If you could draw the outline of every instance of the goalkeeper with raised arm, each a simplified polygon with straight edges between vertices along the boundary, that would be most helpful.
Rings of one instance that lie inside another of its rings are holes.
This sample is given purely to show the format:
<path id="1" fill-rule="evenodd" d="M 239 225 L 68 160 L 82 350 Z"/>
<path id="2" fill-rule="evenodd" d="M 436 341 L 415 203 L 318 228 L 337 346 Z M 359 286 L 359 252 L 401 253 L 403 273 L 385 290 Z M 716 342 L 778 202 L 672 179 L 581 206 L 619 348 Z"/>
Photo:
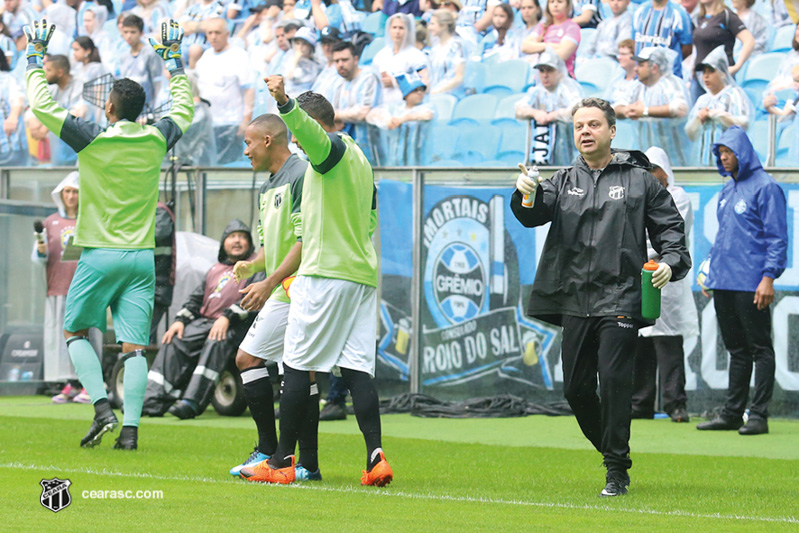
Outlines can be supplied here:
<path id="1" fill-rule="evenodd" d="M 144 349 L 148 342 L 154 298 L 154 236 L 160 165 L 166 154 L 191 124 L 194 108 L 191 90 L 181 62 L 180 49 L 183 31 L 174 20 L 161 25 L 161 44 L 150 39 L 151 45 L 164 60 L 171 74 L 170 89 L 173 99 L 171 112 L 152 126 L 136 124 L 145 102 L 145 92 L 139 84 L 129 79 L 116 79 L 104 106 L 109 125 L 106 129 L 71 115 L 54 101 L 48 89 L 42 62 L 55 26 L 42 20 L 24 28 L 27 39 L 27 96 L 33 113 L 43 124 L 77 152 L 80 169 L 81 203 L 79 207 L 74 244 L 84 248 L 67 296 L 64 331 L 69 353 L 80 380 L 90 396 L 95 409 L 95 416 L 89 431 L 81 441 L 83 448 L 96 446 L 106 432 L 115 430 L 119 423 L 107 399 L 100 362 L 87 337 L 89 327 L 106 328 L 106 307 L 111 307 L 117 341 L 122 344 L 124 367 L 124 414 L 123 427 L 114 449 L 136 449 L 139 422 L 147 381 L 148 369 Z"/>

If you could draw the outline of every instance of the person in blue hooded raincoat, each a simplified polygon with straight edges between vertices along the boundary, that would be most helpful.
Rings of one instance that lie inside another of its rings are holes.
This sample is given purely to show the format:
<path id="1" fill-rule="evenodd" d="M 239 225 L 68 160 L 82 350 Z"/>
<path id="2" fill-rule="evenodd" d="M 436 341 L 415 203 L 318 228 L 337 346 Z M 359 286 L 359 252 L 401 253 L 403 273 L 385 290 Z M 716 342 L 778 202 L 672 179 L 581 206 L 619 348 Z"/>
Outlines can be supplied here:
<path id="1" fill-rule="evenodd" d="M 725 347 L 730 352 L 729 387 L 725 404 L 720 414 L 713 419 L 696 427 L 701 430 L 737 430 L 743 435 L 768 433 L 768 406 L 772 396 L 775 376 L 775 355 L 773 349 L 770 306 L 774 299 L 773 283 L 786 269 L 788 242 L 785 193 L 773 177 L 764 171 L 751 143 L 744 130 L 738 126 L 731 126 L 718 139 L 713 148 L 720 175 L 733 177 L 724 186 L 719 196 L 717 211 L 719 228 L 710 253 L 710 265 L 705 287 L 713 291 L 714 305 Z M 749 418 L 744 426 L 743 417 L 749 398 L 749 387 L 753 366 L 755 374 L 753 398 L 749 408 Z"/>

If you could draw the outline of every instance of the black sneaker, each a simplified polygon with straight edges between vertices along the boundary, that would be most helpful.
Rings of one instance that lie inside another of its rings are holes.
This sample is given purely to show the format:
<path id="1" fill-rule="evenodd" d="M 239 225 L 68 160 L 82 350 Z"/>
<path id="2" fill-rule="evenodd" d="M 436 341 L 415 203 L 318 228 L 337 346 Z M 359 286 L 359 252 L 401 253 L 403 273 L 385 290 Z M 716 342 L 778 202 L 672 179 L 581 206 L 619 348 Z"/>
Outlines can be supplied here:
<path id="1" fill-rule="evenodd" d="M 94 418 L 91 426 L 87 434 L 81 441 L 80 446 L 86 448 L 90 448 L 100 444 L 104 434 L 110 431 L 114 431 L 118 425 L 118 418 L 111 412 L 110 414 Z"/>
<path id="2" fill-rule="evenodd" d="M 685 423 L 689 422 L 690 418 L 688 413 L 685 407 L 676 407 L 670 415 L 672 422 L 681 423 Z"/>
<path id="3" fill-rule="evenodd" d="M 345 420 L 347 417 L 347 410 L 345 405 L 329 402 L 323 407 L 319 414 L 319 421 Z"/>
<path id="4" fill-rule="evenodd" d="M 743 424 L 742 418 L 731 419 L 720 415 L 707 422 L 701 423 L 697 425 L 697 430 L 738 430 Z"/>
<path id="5" fill-rule="evenodd" d="M 193 408 L 187 403 L 183 401 L 178 401 L 169 408 L 168 412 L 173 415 L 182 420 L 191 419 L 195 418 L 197 414 Z"/>
<path id="6" fill-rule="evenodd" d="M 627 494 L 630 483 L 629 475 L 625 472 L 615 471 L 609 471 L 606 476 L 606 485 L 599 496 L 602 497 L 613 497 L 625 495 Z"/>
<path id="7" fill-rule="evenodd" d="M 123 426 L 113 448 L 113 449 L 132 450 L 137 450 L 137 432 L 138 428 L 134 426 Z"/>
<path id="8" fill-rule="evenodd" d="M 742 435 L 751 435 L 766 434 L 769 432 L 767 420 L 762 418 L 754 418 L 750 417 L 748 421 L 744 426 L 739 428 L 738 432 Z"/>

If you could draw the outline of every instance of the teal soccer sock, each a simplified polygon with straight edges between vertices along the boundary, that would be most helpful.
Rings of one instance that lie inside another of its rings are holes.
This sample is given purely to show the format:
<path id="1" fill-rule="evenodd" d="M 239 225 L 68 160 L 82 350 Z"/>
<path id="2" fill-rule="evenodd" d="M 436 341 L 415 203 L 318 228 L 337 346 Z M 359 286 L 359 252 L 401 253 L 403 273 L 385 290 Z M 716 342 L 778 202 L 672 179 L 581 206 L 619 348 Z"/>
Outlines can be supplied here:
<path id="1" fill-rule="evenodd" d="M 98 356 L 91 345 L 87 337 L 75 336 L 66 340 L 69 354 L 83 388 L 87 391 L 93 403 L 107 398 L 102 372 L 101 364 Z"/>
<path id="2" fill-rule="evenodd" d="M 137 350 L 126 355 L 124 363 L 125 372 L 123 389 L 124 393 L 124 413 L 123 426 L 133 426 L 138 427 L 140 419 L 147 384 L 148 364 L 143 350 Z"/>

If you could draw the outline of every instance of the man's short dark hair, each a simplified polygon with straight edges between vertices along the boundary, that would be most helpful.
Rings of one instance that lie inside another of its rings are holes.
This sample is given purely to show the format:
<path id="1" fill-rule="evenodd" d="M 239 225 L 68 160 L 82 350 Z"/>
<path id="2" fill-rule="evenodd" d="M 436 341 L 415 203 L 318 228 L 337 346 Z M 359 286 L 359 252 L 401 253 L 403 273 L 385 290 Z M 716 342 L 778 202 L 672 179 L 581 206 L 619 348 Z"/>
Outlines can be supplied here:
<path id="1" fill-rule="evenodd" d="M 329 101 L 323 96 L 317 93 L 311 91 L 307 91 L 297 96 L 297 103 L 306 113 L 323 125 L 331 128 L 335 128 L 335 112 L 333 107 Z"/>
<path id="2" fill-rule="evenodd" d="M 127 78 L 123 78 L 114 81 L 109 97 L 115 108 L 115 115 L 121 119 L 126 119 L 133 122 L 139 117 L 144 107 L 146 96 L 143 88 L 136 82 Z"/>
<path id="3" fill-rule="evenodd" d="M 64 55 L 56 54 L 58 55 L 47 55 L 47 62 L 51 64 L 54 68 L 63 70 L 65 74 L 69 75 L 70 71 L 70 66 L 69 59 Z"/>
<path id="4" fill-rule="evenodd" d="M 339 52 L 346 50 L 349 50 L 354 57 L 359 57 L 358 53 L 355 46 L 349 41 L 340 41 L 333 46 L 332 53 Z"/>
<path id="5" fill-rule="evenodd" d="M 584 98 L 573 107 L 571 114 L 573 118 L 577 110 L 588 107 L 594 107 L 600 109 L 604 114 L 609 126 L 615 126 L 616 122 L 616 114 L 613 108 L 609 102 L 603 99 L 594 97 Z"/>
<path id="6" fill-rule="evenodd" d="M 130 14 L 125 17 L 122 21 L 122 27 L 133 27 L 137 28 L 139 32 L 143 32 L 144 27 L 144 23 L 143 19 L 136 15 Z"/>

